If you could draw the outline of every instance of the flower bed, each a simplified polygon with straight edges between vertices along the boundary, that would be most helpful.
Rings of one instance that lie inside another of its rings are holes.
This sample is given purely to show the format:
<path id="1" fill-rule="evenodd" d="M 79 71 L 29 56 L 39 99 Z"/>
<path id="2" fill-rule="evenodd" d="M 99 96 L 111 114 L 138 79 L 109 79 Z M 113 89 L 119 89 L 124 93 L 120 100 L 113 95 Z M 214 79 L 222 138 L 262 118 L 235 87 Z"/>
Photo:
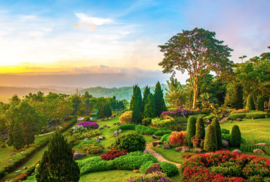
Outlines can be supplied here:
<path id="1" fill-rule="evenodd" d="M 90 138 L 94 136 L 97 136 L 102 134 L 98 129 L 94 129 L 92 130 L 87 130 L 83 132 L 79 133 L 77 133 L 73 134 L 73 137 L 78 140 L 84 139 L 86 138 Z"/>
<path id="2" fill-rule="evenodd" d="M 216 151 L 215 153 L 197 154 L 185 161 L 181 167 L 183 181 L 205 181 L 228 182 L 234 182 L 257 181 L 270 181 L 270 174 L 269 170 L 270 164 L 270 160 L 266 158 L 253 155 L 248 155 L 242 154 L 240 155 L 237 153 L 226 151 Z"/>
<path id="3" fill-rule="evenodd" d="M 120 156 L 125 155 L 129 152 L 127 150 L 121 151 L 115 150 L 111 150 L 113 151 L 106 152 L 105 154 L 101 155 L 101 158 L 108 161 L 108 160 L 112 160 Z"/>
<path id="4" fill-rule="evenodd" d="M 77 125 L 83 126 L 84 128 L 93 129 L 98 129 L 99 127 L 99 125 L 95 122 L 85 121 L 81 121 L 83 122 L 79 122 Z"/>
<path id="5" fill-rule="evenodd" d="M 171 182 L 173 181 L 169 179 L 166 174 L 159 172 L 155 172 L 150 174 L 144 175 L 138 175 L 134 177 L 129 177 L 131 178 L 126 179 L 126 181 L 131 182 L 147 182 L 145 181 L 152 182 Z"/>

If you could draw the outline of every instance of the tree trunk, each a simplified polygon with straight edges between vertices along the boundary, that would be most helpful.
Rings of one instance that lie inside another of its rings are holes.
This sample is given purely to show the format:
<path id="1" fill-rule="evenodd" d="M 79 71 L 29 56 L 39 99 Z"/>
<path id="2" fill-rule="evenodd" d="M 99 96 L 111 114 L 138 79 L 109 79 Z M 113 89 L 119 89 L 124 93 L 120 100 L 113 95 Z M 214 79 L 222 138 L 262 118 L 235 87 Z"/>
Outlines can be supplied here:
<path id="1" fill-rule="evenodd" d="M 196 109 L 196 105 L 198 94 L 198 88 L 197 83 L 194 89 L 193 102 L 193 109 Z"/>

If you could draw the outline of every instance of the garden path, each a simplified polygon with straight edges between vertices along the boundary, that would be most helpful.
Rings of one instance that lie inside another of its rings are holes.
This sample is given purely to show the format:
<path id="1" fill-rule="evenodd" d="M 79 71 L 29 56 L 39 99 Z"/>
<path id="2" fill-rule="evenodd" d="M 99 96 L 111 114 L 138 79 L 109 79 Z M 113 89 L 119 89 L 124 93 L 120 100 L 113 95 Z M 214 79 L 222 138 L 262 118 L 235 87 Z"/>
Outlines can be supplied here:
<path id="1" fill-rule="evenodd" d="M 226 117 L 221 120 L 218 122 L 221 123 L 225 122 L 230 118 Z"/>
<path id="2" fill-rule="evenodd" d="M 164 158 L 162 155 L 151 149 L 152 142 L 148 143 L 146 145 L 147 154 L 148 153 L 152 155 L 157 158 L 159 162 L 165 162 L 163 161 L 168 162 L 174 164 L 179 168 L 181 167 L 181 164 L 179 163 L 172 162 Z"/>

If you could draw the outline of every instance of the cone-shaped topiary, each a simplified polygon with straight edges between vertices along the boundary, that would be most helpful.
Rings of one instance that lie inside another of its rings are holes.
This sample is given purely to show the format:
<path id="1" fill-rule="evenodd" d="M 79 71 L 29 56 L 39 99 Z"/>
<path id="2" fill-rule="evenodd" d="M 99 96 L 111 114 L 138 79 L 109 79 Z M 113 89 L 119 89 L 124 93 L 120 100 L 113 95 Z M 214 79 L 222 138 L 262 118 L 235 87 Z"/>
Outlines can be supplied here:
<path id="1" fill-rule="evenodd" d="M 205 128 L 204 121 L 202 117 L 198 117 L 197 119 L 196 126 L 196 136 L 194 136 L 198 139 L 204 139 L 205 135 Z"/>
<path id="2" fill-rule="evenodd" d="M 242 109 L 243 107 L 243 89 L 241 85 L 240 84 L 236 84 L 234 87 L 234 91 L 233 96 L 231 103 L 231 106 L 236 109 Z"/>
<path id="3" fill-rule="evenodd" d="M 253 98 L 250 94 L 247 99 L 247 109 L 250 110 L 255 110 L 255 106 Z"/>
<path id="4" fill-rule="evenodd" d="M 73 158 L 73 152 L 71 147 L 63 136 L 60 130 L 57 130 L 53 135 L 48 145 L 48 151 L 45 151 L 39 166 L 37 170 L 36 178 L 38 182 L 49 181 L 55 181 L 64 182 L 69 181 L 78 182 L 80 178 L 80 170 L 78 164 Z"/>
<path id="5" fill-rule="evenodd" d="M 191 147 L 192 146 L 192 142 L 191 139 L 196 133 L 196 117 L 192 116 L 190 118 L 189 116 L 187 128 L 187 133 L 186 137 L 187 145 Z"/>
<path id="6" fill-rule="evenodd" d="M 231 132 L 231 146 L 234 147 L 240 147 L 241 141 L 241 133 L 239 128 L 238 125 L 234 125 Z"/>
<path id="7" fill-rule="evenodd" d="M 260 111 L 264 111 L 264 100 L 262 96 L 261 95 L 258 99 L 258 110 Z"/>
<path id="8" fill-rule="evenodd" d="M 210 125 L 207 127 L 207 131 L 206 136 L 204 142 L 204 150 L 209 152 L 212 151 L 216 151 L 217 149 L 217 139 L 215 129 L 213 125 Z"/>
<path id="9" fill-rule="evenodd" d="M 218 150 L 221 146 L 222 141 L 221 132 L 220 124 L 218 120 L 216 119 L 218 118 L 214 118 L 212 121 L 212 125 L 214 126 L 217 140 L 217 148 Z"/>

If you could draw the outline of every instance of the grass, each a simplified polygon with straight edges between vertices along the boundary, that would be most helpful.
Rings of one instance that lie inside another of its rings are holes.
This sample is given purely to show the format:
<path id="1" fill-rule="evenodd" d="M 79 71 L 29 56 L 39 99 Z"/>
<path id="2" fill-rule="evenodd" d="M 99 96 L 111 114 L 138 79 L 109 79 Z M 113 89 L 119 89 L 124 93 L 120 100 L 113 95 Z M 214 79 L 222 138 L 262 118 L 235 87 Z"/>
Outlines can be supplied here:
<path id="1" fill-rule="evenodd" d="M 243 121 L 233 121 L 233 123 L 227 122 L 220 125 L 221 127 L 227 129 L 231 131 L 233 125 L 238 125 L 240 129 L 241 133 L 241 136 L 247 141 L 251 141 L 255 139 L 259 139 L 263 138 L 267 139 L 269 138 L 270 128 L 270 118 L 265 118 L 261 119 L 243 119 Z"/>

